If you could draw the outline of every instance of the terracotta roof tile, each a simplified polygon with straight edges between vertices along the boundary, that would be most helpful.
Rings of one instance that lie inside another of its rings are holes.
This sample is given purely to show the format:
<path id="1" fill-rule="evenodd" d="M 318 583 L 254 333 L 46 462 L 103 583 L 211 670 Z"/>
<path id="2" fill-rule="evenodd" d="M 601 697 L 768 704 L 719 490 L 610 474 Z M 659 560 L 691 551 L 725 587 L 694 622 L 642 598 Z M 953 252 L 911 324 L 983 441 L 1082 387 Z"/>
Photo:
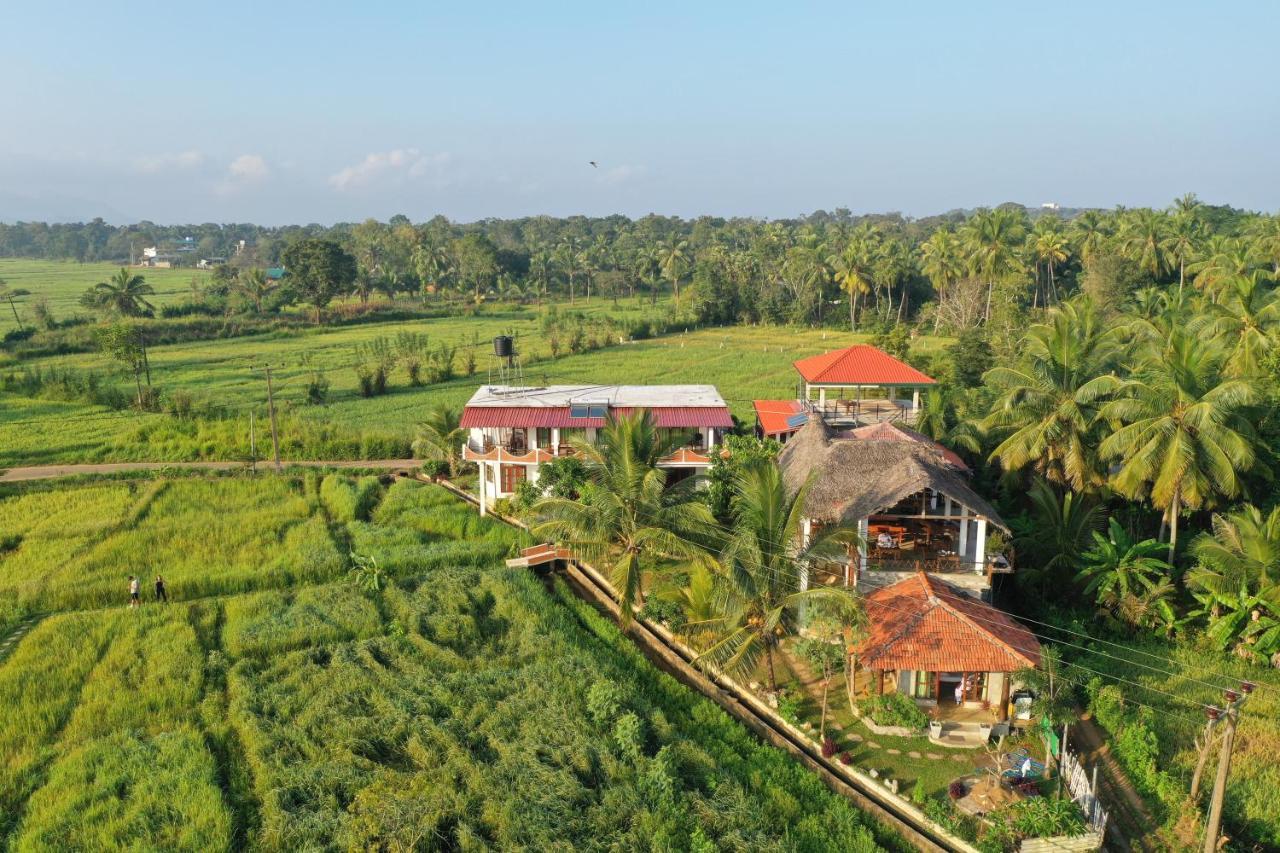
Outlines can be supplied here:
<path id="1" fill-rule="evenodd" d="M 1040 645 L 1032 633 L 998 608 L 970 597 L 933 576 L 919 573 L 914 576 L 866 595 L 865 606 L 870 626 L 868 637 L 858 648 L 859 664 L 872 669 L 899 669 L 952 672 L 1009 672 L 1039 664 Z"/>
<path id="2" fill-rule="evenodd" d="M 902 385 L 915 386 L 936 384 L 934 380 L 911 366 L 870 345 L 860 344 L 840 350 L 829 352 L 795 361 L 794 366 L 807 382 L 815 384 L 856 385 Z"/>

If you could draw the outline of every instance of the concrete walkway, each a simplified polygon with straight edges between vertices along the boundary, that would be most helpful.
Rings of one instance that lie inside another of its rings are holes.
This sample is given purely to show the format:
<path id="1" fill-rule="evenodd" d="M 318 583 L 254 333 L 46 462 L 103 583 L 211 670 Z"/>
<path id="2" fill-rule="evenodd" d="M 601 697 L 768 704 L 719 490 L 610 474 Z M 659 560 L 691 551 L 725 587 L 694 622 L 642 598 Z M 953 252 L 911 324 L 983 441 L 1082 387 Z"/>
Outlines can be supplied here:
<path id="1" fill-rule="evenodd" d="M 225 471 L 248 468 L 247 463 L 236 461 L 206 461 L 202 462 L 136 462 L 34 466 L 0 469 L 0 482 L 16 482 L 82 475 L 107 474 L 136 471 L 193 470 Z M 418 468 L 422 460 L 405 459 L 387 460 L 288 461 L 283 462 L 284 467 L 383 469 Z M 259 470 L 268 471 L 274 467 L 268 459 L 258 463 Z"/>

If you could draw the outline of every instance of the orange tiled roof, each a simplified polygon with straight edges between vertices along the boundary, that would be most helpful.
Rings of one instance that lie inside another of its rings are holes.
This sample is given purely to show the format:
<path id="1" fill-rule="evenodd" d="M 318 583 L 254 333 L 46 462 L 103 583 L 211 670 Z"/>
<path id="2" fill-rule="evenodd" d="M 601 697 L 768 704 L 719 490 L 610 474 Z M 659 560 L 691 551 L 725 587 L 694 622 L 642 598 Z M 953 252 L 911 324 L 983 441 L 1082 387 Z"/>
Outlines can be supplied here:
<path id="1" fill-rule="evenodd" d="M 914 386 L 936 384 L 934 380 L 911 366 L 870 345 L 860 344 L 840 350 L 829 352 L 795 361 L 794 366 L 807 382 L 815 384 L 844 385 L 903 385 Z"/>
<path id="2" fill-rule="evenodd" d="M 753 405 L 762 430 L 766 436 L 771 436 L 786 433 L 794 432 L 799 429 L 799 425 L 793 427 L 788 420 L 802 411 L 802 406 L 798 400 L 754 400 Z"/>
<path id="3" fill-rule="evenodd" d="M 681 448 L 673 453 L 659 460 L 659 464 L 711 465 L 711 460 L 710 456 L 688 448 Z"/>
<path id="4" fill-rule="evenodd" d="M 866 596 L 865 606 L 870 626 L 869 636 L 858 648 L 859 664 L 871 669 L 892 670 L 900 669 L 951 672 L 1010 672 L 1037 665 L 1040 659 L 1040 645 L 1032 633 L 998 608 L 970 597 L 932 576 L 919 574 L 874 591 Z"/>

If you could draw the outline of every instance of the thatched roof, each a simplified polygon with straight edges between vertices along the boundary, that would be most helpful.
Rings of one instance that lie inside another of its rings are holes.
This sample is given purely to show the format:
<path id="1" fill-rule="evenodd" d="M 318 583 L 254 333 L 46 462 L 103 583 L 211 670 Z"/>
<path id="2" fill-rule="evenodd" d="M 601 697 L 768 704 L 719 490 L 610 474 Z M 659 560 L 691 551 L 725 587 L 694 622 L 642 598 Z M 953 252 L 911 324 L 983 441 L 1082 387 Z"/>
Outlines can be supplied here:
<path id="1" fill-rule="evenodd" d="M 783 447 L 778 459 L 787 487 L 794 494 L 812 477 L 806 500 L 806 512 L 810 517 L 827 522 L 851 522 L 891 507 L 900 501 L 927 488 L 949 497 L 1007 532 L 1008 527 L 989 503 L 970 488 L 961 474 L 936 449 L 917 441 L 862 440 L 834 435 L 818 413 L 812 413 L 808 422 Z"/>

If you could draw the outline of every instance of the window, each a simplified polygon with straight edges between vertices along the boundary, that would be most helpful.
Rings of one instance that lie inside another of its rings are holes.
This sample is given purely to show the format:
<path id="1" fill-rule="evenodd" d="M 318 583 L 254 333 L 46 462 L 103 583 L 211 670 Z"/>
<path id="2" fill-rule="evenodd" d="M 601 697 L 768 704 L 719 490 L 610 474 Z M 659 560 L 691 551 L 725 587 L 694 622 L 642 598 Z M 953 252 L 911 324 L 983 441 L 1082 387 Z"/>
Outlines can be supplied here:
<path id="1" fill-rule="evenodd" d="M 570 409 L 570 417 L 574 419 L 595 418 L 604 418 L 607 414 L 608 406 L 600 404 L 587 404 L 571 404 Z"/>
<path id="2" fill-rule="evenodd" d="M 513 493 L 516 489 L 518 483 L 526 478 L 527 474 L 526 466 L 522 465 L 503 465 L 501 472 L 501 492 L 506 493 Z"/>
<path id="3" fill-rule="evenodd" d="M 931 672 L 916 670 L 913 674 L 912 694 L 915 698 L 924 699 L 936 699 L 936 685 L 935 674 Z"/>

